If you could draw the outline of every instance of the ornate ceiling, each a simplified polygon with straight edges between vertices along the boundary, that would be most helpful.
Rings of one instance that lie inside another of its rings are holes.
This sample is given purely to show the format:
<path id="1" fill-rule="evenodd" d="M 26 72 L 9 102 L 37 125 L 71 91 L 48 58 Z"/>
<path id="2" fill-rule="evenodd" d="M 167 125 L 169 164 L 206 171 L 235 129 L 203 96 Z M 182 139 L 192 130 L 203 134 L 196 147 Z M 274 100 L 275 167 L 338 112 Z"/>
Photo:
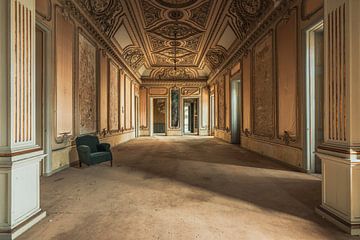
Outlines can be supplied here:
<path id="1" fill-rule="evenodd" d="M 211 72 L 215 72 L 221 65 L 257 25 L 274 7 L 274 0 L 80 0 L 80 6 L 113 44 L 131 68 L 143 79 L 168 80 L 166 79 L 177 80 L 207 79 Z M 176 54 L 177 71 L 174 70 L 175 50 Z"/>

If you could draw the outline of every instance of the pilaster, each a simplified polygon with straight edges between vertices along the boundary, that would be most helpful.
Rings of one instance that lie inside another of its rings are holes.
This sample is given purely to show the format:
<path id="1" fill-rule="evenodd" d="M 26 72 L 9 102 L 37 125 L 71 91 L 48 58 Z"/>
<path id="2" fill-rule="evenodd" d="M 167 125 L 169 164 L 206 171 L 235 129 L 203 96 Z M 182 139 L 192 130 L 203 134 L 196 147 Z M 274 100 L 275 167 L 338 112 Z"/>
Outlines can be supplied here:
<path id="1" fill-rule="evenodd" d="M 360 113 L 358 109 L 360 105 L 358 94 L 360 90 L 360 40 L 359 16 L 360 6 L 360 0 L 325 0 L 324 8 L 325 12 L 324 26 L 325 46 L 325 100 L 325 120 L 324 124 L 325 142 L 317 150 L 317 155 L 321 158 L 323 175 L 322 188 L 322 203 L 317 212 L 346 231 L 354 235 L 360 234 L 360 140 Z"/>
<path id="2" fill-rule="evenodd" d="M 36 145 L 35 130 L 36 117 L 35 81 L 35 0 L 9 0 L 0 2 L 0 29 L 1 35 L 0 54 L 0 126 L 0 239 L 13 239 L 19 235 L 46 215 L 40 208 L 40 184 L 39 180 L 40 168 L 40 161 L 44 158 L 43 150 Z"/>

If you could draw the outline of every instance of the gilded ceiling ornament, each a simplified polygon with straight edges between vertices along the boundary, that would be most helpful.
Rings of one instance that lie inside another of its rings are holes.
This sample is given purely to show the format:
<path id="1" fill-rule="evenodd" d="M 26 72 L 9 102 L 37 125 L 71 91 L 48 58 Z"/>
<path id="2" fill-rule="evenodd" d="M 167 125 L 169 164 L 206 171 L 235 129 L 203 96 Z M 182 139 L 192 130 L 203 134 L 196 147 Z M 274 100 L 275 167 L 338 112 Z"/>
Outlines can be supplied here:
<path id="1" fill-rule="evenodd" d="M 173 48 L 168 48 L 158 52 L 160 54 L 166 57 L 174 57 L 175 55 L 175 49 Z M 192 53 L 192 52 L 186 49 L 182 48 L 178 48 L 177 47 L 176 52 L 177 57 L 183 57 Z"/>
<path id="2" fill-rule="evenodd" d="M 158 38 L 154 36 L 150 35 L 148 35 L 152 49 L 155 51 L 157 51 L 161 49 L 168 47 L 165 45 L 166 41 Z"/>
<path id="3" fill-rule="evenodd" d="M 185 56 L 181 58 L 181 62 L 180 63 L 184 65 L 195 65 L 196 54 L 192 54 Z"/>
<path id="4" fill-rule="evenodd" d="M 255 15 L 258 13 L 261 7 L 261 0 L 244 0 L 240 2 L 243 8 L 248 14 Z"/>
<path id="5" fill-rule="evenodd" d="M 141 3 L 143 10 L 144 18 L 145 22 L 145 26 L 148 27 L 152 25 L 161 20 L 161 9 L 153 5 L 149 2 L 144 0 L 142 0 Z"/>
<path id="6" fill-rule="evenodd" d="M 153 73 L 151 74 L 154 79 L 165 80 L 178 80 L 193 79 L 197 79 L 197 74 L 189 68 L 183 68 L 185 67 L 177 68 L 176 72 L 172 67 L 163 67 L 153 71 Z"/>
<path id="7" fill-rule="evenodd" d="M 236 23 L 237 27 L 242 39 L 253 29 L 255 28 L 257 23 L 270 11 L 273 6 L 273 0 L 233 0 L 230 7 L 229 11 L 232 15 L 236 17 Z"/>
<path id="8" fill-rule="evenodd" d="M 187 38 L 196 34 L 200 33 L 201 31 L 184 22 L 180 22 L 178 23 L 174 22 L 170 22 L 168 23 L 162 24 L 162 25 L 156 28 L 151 31 L 152 33 L 157 34 L 166 39 L 175 40 L 175 37 L 174 32 L 178 33 L 177 34 L 177 39 L 180 40 Z"/>
<path id="9" fill-rule="evenodd" d="M 178 10 L 172 10 L 168 12 L 168 15 L 170 19 L 175 20 L 179 20 L 184 17 L 184 13 L 182 11 Z"/>
<path id="10" fill-rule="evenodd" d="M 187 7 L 195 3 L 198 0 L 156 0 L 157 2 L 166 7 L 171 8 L 182 8 Z"/>
<path id="11" fill-rule="evenodd" d="M 123 11 L 123 8 L 120 1 L 114 0 L 79 0 L 80 4 L 87 10 L 89 14 L 95 21 L 95 22 L 99 27 L 107 36 L 111 37 L 114 33 L 115 30 L 119 27 L 120 23 L 120 17 Z"/>
<path id="12" fill-rule="evenodd" d="M 225 60 L 226 56 L 224 51 L 223 50 L 218 48 L 213 48 L 215 49 L 210 49 L 207 54 L 206 57 L 207 62 L 210 64 L 213 69 L 217 69 Z"/>
<path id="13" fill-rule="evenodd" d="M 202 35 L 197 35 L 199 36 L 196 36 L 185 41 L 185 47 L 190 50 L 193 51 L 197 51 L 199 46 Z"/>
<path id="14" fill-rule="evenodd" d="M 158 65 L 171 65 L 169 64 L 173 65 L 173 60 L 168 58 L 169 57 L 164 57 L 163 55 L 157 54 L 155 56 L 157 66 Z"/>
<path id="15" fill-rule="evenodd" d="M 206 1 L 198 7 L 195 8 L 191 10 L 191 13 L 190 20 L 203 27 L 206 27 L 207 21 L 210 11 L 212 3 L 211 1 Z"/>
<path id="16" fill-rule="evenodd" d="M 140 48 L 130 48 L 125 50 L 124 55 L 125 60 L 127 61 L 132 68 L 136 70 L 137 69 L 141 66 L 144 61 L 144 55 Z"/>
<path id="17" fill-rule="evenodd" d="M 89 3 L 92 7 L 92 9 L 93 9 L 98 13 L 104 12 L 109 6 L 110 4 L 110 0 L 92 0 L 94 1 L 89 1 Z"/>

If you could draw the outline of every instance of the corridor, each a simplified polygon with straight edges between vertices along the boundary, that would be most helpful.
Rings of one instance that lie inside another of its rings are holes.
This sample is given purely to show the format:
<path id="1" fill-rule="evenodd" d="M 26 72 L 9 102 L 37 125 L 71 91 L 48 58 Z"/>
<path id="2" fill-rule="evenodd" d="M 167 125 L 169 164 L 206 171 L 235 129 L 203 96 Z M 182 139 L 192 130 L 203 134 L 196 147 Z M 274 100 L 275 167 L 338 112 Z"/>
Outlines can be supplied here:
<path id="1" fill-rule="evenodd" d="M 314 210 L 321 202 L 321 180 L 315 177 L 307 174 L 292 171 L 282 164 L 214 138 L 189 136 L 190 137 L 146 137 L 132 140 L 113 149 L 115 162 L 112 168 L 106 163 L 99 165 L 79 168 L 73 167 L 41 180 L 41 205 L 48 215 L 44 220 L 22 235 L 19 240 L 36 239 L 46 240 L 51 239 L 101 240 L 112 239 L 155 239 L 165 240 L 172 239 L 186 240 L 197 239 L 209 240 L 214 239 L 277 239 L 357 239 L 342 232 L 316 214 Z"/>

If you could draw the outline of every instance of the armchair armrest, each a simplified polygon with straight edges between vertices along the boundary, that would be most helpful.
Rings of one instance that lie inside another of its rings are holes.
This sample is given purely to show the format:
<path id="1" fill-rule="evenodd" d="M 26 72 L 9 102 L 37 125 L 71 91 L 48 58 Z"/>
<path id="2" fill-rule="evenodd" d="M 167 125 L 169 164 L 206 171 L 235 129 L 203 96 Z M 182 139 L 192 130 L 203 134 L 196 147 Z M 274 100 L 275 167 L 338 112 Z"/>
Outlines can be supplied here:
<path id="1" fill-rule="evenodd" d="M 89 147 L 85 145 L 81 145 L 77 147 L 78 155 L 79 155 L 79 159 L 81 162 L 85 162 L 85 163 L 89 161 L 90 160 L 90 156 L 91 150 L 90 152 L 90 147 Z"/>
<path id="2" fill-rule="evenodd" d="M 98 151 L 103 152 L 110 152 L 110 144 L 106 143 L 100 143 L 102 144 L 98 144 L 97 147 Z"/>

